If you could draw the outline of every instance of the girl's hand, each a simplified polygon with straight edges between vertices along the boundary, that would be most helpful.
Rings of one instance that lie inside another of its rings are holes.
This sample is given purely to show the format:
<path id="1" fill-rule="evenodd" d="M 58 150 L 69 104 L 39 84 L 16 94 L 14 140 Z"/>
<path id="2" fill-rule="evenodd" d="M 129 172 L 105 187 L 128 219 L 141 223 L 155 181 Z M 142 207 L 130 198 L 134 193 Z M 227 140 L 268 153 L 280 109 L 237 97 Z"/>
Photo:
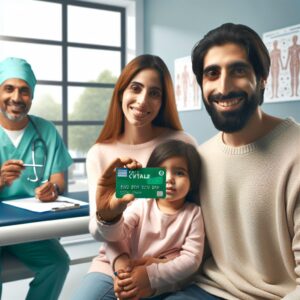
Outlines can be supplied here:
<path id="1" fill-rule="evenodd" d="M 116 168 L 121 167 L 125 167 L 133 169 L 141 168 L 141 164 L 135 160 L 128 158 L 117 158 L 112 162 L 104 172 L 100 178 L 98 182 L 96 194 L 96 201 L 97 213 L 101 220 L 109 222 L 118 219 L 126 208 L 128 203 L 134 200 L 134 196 L 130 194 L 125 195 L 122 199 L 117 199 L 115 195 L 116 175 Z"/>
<path id="2" fill-rule="evenodd" d="M 152 295 L 156 291 L 151 288 L 150 283 L 147 272 L 145 266 L 137 266 L 129 273 L 122 273 L 118 274 L 118 285 L 117 292 L 118 298 L 122 299 L 126 299 L 132 297 L 138 297 L 138 299 L 142 297 L 148 297 Z"/>
<path id="3" fill-rule="evenodd" d="M 117 275 L 114 279 L 114 288 L 115 296 L 116 296 L 118 300 L 123 300 L 127 299 L 134 300 L 138 300 L 139 298 L 137 297 L 138 293 L 138 290 L 135 286 L 134 288 L 130 290 L 129 287 L 126 287 L 126 280 L 129 280 L 127 281 L 130 285 L 131 282 L 130 277 L 130 273 L 131 269 L 128 268 L 125 270 L 122 269 L 118 270 Z M 120 283 L 121 280 L 121 285 Z"/>

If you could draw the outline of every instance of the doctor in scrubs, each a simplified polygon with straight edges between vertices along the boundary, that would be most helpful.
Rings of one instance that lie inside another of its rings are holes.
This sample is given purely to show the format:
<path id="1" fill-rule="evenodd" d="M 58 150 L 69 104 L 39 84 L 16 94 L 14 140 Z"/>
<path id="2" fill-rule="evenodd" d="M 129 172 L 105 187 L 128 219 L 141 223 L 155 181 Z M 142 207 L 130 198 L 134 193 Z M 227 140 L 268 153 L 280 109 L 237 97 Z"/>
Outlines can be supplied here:
<path id="1" fill-rule="evenodd" d="M 0 201 L 5 199 L 34 196 L 42 201 L 55 201 L 64 188 L 64 173 L 71 164 L 72 160 L 55 127 L 52 123 L 36 116 L 28 115 L 32 102 L 36 79 L 31 67 L 25 60 L 11 57 L 0 62 Z M 24 263 L 35 273 L 35 277 L 30 283 L 30 288 L 25 300 L 51 300 L 58 299 L 69 269 L 69 257 L 57 239 L 13 245 L 11 246 L 0 247 L 0 254 L 3 250 L 11 253 Z M 2 285 L 0 281 L 0 298 L 1 296 Z"/>

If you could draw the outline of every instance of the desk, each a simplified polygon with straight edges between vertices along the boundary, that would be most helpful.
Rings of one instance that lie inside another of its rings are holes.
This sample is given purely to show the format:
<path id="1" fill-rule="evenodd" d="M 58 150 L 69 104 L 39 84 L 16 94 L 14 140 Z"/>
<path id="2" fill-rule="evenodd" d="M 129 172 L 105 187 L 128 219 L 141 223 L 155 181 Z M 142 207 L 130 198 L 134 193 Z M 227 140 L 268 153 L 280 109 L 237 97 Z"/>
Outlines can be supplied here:
<path id="1" fill-rule="evenodd" d="M 77 209 L 65 211 L 40 213 L 32 212 L 8 205 L 0 202 L 0 246 L 15 244 L 33 241 L 63 237 L 73 235 L 78 235 L 88 233 L 89 211 L 89 206 L 84 206 Z M 88 196 L 87 192 L 79 192 L 75 193 L 69 193 L 64 196 L 88 202 Z"/>
<path id="2" fill-rule="evenodd" d="M 88 229 L 89 217 L 89 206 L 84 206 L 77 209 L 65 211 L 38 213 L 25 210 L 5 204 L 0 201 L 0 246 L 10 245 L 27 242 L 41 240 L 64 237 L 68 236 L 85 234 L 89 233 Z M 7 282 L 32 277 L 33 273 L 22 263 L 8 253 L 4 252 L 2 276 L 2 282 Z M 88 192 L 66 193 L 64 196 L 88 202 Z M 76 264 L 90 261 L 95 256 L 96 255 L 77 258 L 71 258 L 71 264 Z"/>

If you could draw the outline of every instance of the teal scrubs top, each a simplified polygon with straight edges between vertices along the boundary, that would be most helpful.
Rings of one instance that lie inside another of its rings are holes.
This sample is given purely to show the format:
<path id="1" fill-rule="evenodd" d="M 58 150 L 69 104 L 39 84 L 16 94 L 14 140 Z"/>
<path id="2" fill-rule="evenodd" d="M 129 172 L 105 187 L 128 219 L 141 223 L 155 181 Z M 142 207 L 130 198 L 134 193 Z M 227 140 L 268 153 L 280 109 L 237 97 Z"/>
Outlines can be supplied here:
<path id="1" fill-rule="evenodd" d="M 11 186 L 6 186 L 0 190 L 0 199 L 3 200 L 3 199 L 34 196 L 36 188 L 49 179 L 52 174 L 63 172 L 67 170 L 72 163 L 72 159 L 53 123 L 36 116 L 30 116 L 46 145 L 46 149 L 41 141 L 37 132 L 30 121 L 26 128 L 18 147 L 15 147 L 1 126 L 0 127 L 0 165 L 2 166 L 5 161 L 13 159 L 16 160 L 21 160 L 26 164 L 31 164 L 44 165 L 44 172 L 42 167 L 26 167 L 22 172 L 20 177 L 13 182 Z"/>

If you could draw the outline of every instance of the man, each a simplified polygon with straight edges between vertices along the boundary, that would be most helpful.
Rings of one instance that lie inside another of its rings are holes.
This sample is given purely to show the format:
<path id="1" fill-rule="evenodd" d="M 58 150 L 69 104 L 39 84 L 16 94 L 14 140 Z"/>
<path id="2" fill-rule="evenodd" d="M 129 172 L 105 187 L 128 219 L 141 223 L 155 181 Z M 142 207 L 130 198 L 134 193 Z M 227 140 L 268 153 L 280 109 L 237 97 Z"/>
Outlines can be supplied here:
<path id="1" fill-rule="evenodd" d="M 35 196 L 42 201 L 53 201 L 57 199 L 58 195 L 64 188 L 64 172 L 71 165 L 72 160 L 53 124 L 41 118 L 28 115 L 33 98 L 36 79 L 31 67 L 25 60 L 11 57 L 0 62 L 0 173 L 0 200 L 12 198 Z M 28 266 L 35 273 L 35 277 L 30 284 L 30 288 L 26 300 L 49 299 L 57 300 L 69 269 L 69 257 L 63 248 L 57 240 L 41 241 L 2 247 L 0 251 L 4 250 L 10 252 Z"/>
<path id="2" fill-rule="evenodd" d="M 245 25 L 224 24 L 210 32 L 195 46 L 192 52 L 193 71 L 202 90 L 202 96 L 207 110 L 220 133 L 202 145 L 199 149 L 203 163 L 201 186 L 201 201 L 208 244 L 211 252 L 203 263 L 202 272 L 197 279 L 198 286 L 193 286 L 184 292 L 194 295 L 202 295 L 201 299 L 240 299 L 244 300 L 271 299 L 300 300 L 300 125 L 289 118 L 283 120 L 265 113 L 261 109 L 266 81 L 269 73 L 270 59 L 266 48 L 258 34 Z"/>

